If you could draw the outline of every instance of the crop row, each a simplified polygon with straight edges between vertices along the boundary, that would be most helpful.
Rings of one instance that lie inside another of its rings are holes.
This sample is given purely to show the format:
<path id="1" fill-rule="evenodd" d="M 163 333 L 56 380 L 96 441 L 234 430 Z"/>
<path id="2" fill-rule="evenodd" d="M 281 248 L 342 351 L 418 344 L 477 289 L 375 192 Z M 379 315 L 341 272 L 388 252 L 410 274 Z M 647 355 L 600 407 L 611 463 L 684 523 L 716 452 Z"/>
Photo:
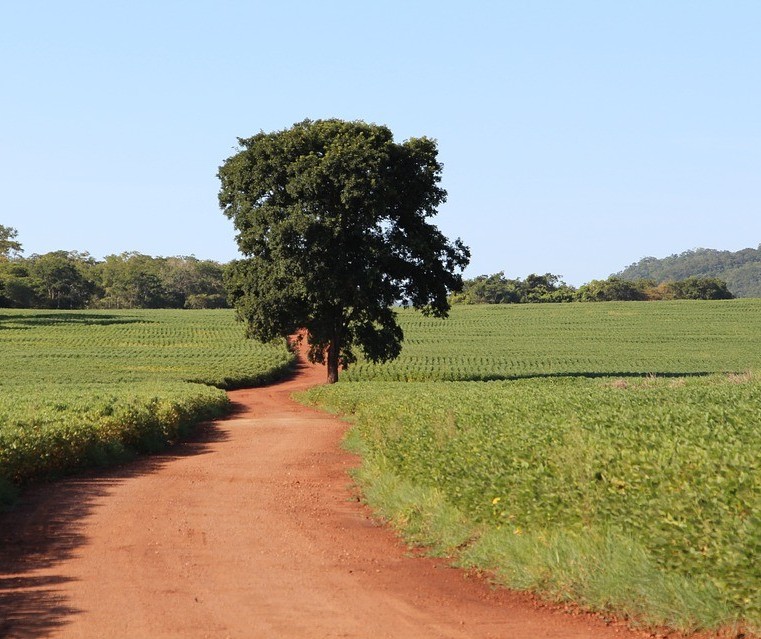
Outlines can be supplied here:
<path id="1" fill-rule="evenodd" d="M 642 375 L 653 374 L 686 376 L 718 371 L 742 371 L 761 367 L 761 350 L 749 347 L 761 334 L 761 300 L 731 300 L 714 302 L 698 301 L 580 304 L 454 306 L 447 320 L 424 318 L 414 312 L 402 310 L 398 315 L 405 337 L 402 354 L 396 361 L 380 365 L 362 362 L 349 369 L 342 377 L 347 381 L 373 380 L 386 381 L 471 380 L 508 379 L 533 376 L 600 375 Z"/>
<path id="2" fill-rule="evenodd" d="M 153 450 L 179 438 L 193 424 L 219 413 L 227 406 L 226 394 L 220 389 L 260 384 L 280 376 L 291 367 L 293 357 L 283 344 L 263 345 L 244 338 L 243 329 L 230 310 L 208 311 L 103 311 L 69 312 L 3 310 L 0 316 L 0 346 L 4 361 L 0 373 L 0 478 L 17 482 L 41 475 L 57 474 L 84 464 L 102 463 L 121 458 L 130 451 Z"/>
<path id="3" fill-rule="evenodd" d="M 106 391 L 93 388 L 77 390 L 44 386 L 31 393 L 16 392 L 11 400 L 4 398 L 0 403 L 0 468 L 4 478 L 20 483 L 32 477 L 57 474 L 78 467 L 105 464 L 126 459 L 136 452 L 154 452 L 188 434 L 194 424 L 224 414 L 229 403 L 223 390 L 197 384 L 166 383 L 159 385 L 111 385 Z"/>
<path id="4" fill-rule="evenodd" d="M 310 390 L 309 401 L 354 417 L 367 464 L 380 463 L 406 482 L 435 489 L 475 526 L 512 531 L 501 543 L 529 534 L 540 540 L 559 532 L 591 537 L 611 533 L 634 541 L 664 573 L 678 575 L 700 583 L 730 605 L 737 615 L 761 624 L 761 577 L 757 562 L 761 546 L 761 410 L 761 381 L 750 375 L 722 375 L 697 378 L 584 379 L 574 378 L 488 382 L 366 383 L 342 384 Z"/>

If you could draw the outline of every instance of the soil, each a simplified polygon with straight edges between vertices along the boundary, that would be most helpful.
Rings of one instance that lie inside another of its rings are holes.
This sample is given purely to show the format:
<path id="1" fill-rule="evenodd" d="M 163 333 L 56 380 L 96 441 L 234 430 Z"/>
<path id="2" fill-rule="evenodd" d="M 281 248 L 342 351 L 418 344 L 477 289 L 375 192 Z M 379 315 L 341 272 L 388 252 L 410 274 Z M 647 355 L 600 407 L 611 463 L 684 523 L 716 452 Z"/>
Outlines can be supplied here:
<path id="1" fill-rule="evenodd" d="M 302 364 L 293 379 L 273 386 L 229 393 L 236 411 L 228 418 L 203 426 L 194 439 L 166 452 L 122 467 L 28 489 L 19 508 L 0 517 L 0 637 L 123 638 L 440 638 L 600 638 L 653 636 L 592 615 L 571 614 L 537 603 L 532 597 L 493 588 L 483 577 L 449 567 L 442 561 L 416 556 L 358 500 L 346 472 L 358 461 L 339 446 L 347 423 L 290 401 L 290 393 L 325 381 L 325 368 Z"/>

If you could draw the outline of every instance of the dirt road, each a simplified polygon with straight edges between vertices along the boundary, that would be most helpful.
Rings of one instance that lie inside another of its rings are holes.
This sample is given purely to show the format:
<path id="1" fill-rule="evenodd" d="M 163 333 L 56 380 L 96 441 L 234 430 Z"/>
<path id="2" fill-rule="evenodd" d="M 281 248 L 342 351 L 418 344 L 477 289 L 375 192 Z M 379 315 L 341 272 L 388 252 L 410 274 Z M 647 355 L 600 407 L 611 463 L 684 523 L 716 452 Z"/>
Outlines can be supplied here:
<path id="1" fill-rule="evenodd" d="M 583 616 L 575 617 L 533 606 L 529 597 L 492 590 L 484 581 L 434 560 L 413 557 L 390 531 L 378 525 L 353 495 L 346 472 L 357 461 L 338 446 L 346 425 L 332 417 L 297 405 L 288 398 L 292 392 L 323 381 L 325 369 L 303 366 L 292 380 L 270 387 L 230 393 L 237 413 L 203 428 L 194 441 L 176 446 L 172 451 L 117 469 L 30 490 L 20 508 L 0 520 L 0 637 L 125 638 L 428 638 L 605 638 L 642 635 Z"/>

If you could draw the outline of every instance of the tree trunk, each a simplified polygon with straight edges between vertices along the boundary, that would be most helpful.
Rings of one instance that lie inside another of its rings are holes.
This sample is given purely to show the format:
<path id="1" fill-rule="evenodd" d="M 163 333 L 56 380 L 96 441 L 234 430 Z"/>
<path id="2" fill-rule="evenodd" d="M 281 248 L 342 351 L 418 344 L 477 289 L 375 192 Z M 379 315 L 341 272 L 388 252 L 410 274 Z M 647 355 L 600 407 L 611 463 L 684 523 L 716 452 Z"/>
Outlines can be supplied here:
<path id="1" fill-rule="evenodd" d="M 330 343 L 328 347 L 327 358 L 327 383 L 332 384 L 338 382 L 339 358 L 340 346 L 335 338 Z"/>

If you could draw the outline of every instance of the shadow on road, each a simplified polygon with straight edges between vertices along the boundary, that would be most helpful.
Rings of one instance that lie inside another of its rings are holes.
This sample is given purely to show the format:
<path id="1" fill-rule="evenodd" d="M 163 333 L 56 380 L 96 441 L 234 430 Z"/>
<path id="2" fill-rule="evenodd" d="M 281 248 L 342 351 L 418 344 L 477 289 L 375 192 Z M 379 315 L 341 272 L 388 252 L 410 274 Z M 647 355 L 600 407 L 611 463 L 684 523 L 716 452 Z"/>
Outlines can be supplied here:
<path id="1" fill-rule="evenodd" d="M 28 639 L 48 636 L 81 612 L 70 605 L 61 588 L 73 580 L 57 569 L 60 563 L 76 555 L 89 542 L 84 531 L 84 520 L 93 513 L 116 486 L 131 478 L 155 472 L 178 457 L 206 454 L 210 443 L 226 440 L 227 436 L 217 425 L 212 423 L 199 426 L 191 438 L 160 454 L 142 458 L 121 467 L 88 472 L 53 483 L 32 485 L 24 491 L 16 508 L 10 512 L 0 513 L 0 639 Z"/>

